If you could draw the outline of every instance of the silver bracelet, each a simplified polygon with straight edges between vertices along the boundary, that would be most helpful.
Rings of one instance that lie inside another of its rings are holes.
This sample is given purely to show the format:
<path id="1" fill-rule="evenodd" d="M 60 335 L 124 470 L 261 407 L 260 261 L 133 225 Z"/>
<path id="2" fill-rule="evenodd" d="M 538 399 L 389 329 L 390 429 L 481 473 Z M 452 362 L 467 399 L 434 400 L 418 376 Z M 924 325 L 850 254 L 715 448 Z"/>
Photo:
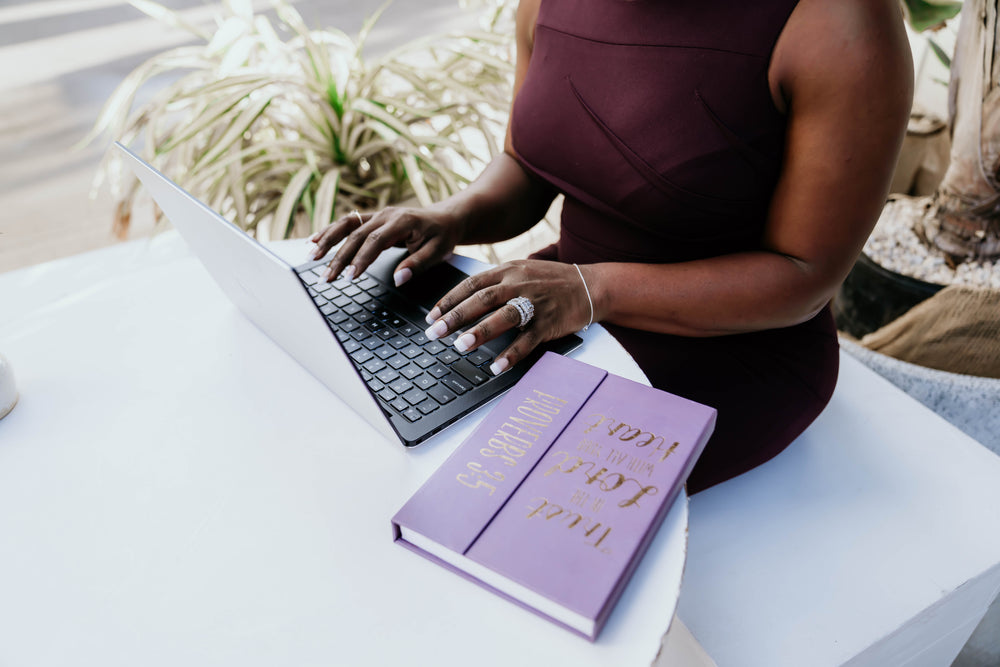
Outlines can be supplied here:
<path id="1" fill-rule="evenodd" d="M 590 319 L 587 325 L 583 327 L 583 331 L 587 331 L 589 327 L 593 322 L 594 312 L 592 299 L 586 282 L 579 266 L 575 262 L 573 265 L 576 269 L 580 277 L 586 292 L 590 309 Z"/>

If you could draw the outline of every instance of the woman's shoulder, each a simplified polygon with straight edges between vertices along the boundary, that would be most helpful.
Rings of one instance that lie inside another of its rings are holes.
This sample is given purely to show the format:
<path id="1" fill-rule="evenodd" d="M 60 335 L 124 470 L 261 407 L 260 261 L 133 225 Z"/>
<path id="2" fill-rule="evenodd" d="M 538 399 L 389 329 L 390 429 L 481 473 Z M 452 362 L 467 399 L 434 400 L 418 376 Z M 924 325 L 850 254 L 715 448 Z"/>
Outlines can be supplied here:
<path id="1" fill-rule="evenodd" d="M 844 95 L 872 93 L 882 97 L 890 90 L 906 91 L 912 84 L 912 59 L 899 0 L 799 0 L 775 46 L 770 69 L 772 85 L 787 105 L 795 105 L 795 95 L 833 94 Z"/>

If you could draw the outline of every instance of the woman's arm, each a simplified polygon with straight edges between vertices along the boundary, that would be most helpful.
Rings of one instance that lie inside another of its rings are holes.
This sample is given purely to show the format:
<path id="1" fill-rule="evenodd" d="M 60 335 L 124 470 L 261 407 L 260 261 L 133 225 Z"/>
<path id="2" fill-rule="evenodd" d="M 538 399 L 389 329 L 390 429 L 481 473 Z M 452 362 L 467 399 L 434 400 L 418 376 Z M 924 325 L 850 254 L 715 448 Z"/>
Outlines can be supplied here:
<path id="1" fill-rule="evenodd" d="M 511 238 L 527 230 L 543 217 L 555 196 L 554 190 L 526 172 L 515 158 L 508 124 L 504 152 L 491 161 L 477 179 L 461 192 L 423 209 L 390 207 L 372 214 L 348 215 L 335 222 L 311 239 L 317 245 L 311 254 L 317 259 L 343 240 L 343 244 L 329 264 L 328 279 L 332 280 L 346 269 L 353 275 L 360 275 L 383 250 L 394 245 L 406 245 L 411 252 L 396 268 L 397 284 L 440 260 L 458 244 L 491 243 Z M 539 0 L 523 0 L 518 7 L 516 29 L 516 59 L 514 89 L 515 98 L 523 82 L 531 57 Z"/>
<path id="2" fill-rule="evenodd" d="M 689 336 L 709 336 L 790 326 L 808 320 L 830 300 L 855 261 L 882 208 L 906 126 L 912 98 L 913 77 L 910 51 L 896 0 L 801 0 L 785 27 L 772 55 L 769 76 L 773 96 L 788 115 L 786 153 L 768 216 L 761 249 L 689 262 L 662 265 L 607 263 L 579 267 L 593 298 L 594 319 L 640 329 Z M 433 336 L 461 329 L 495 308 L 497 312 L 469 329 L 459 340 L 461 348 L 476 347 L 520 322 L 515 307 L 500 307 L 513 296 L 527 296 L 535 304 L 535 319 L 498 361 L 499 370 L 522 359 L 540 342 L 572 332 L 588 322 L 589 304 L 575 267 L 542 262 L 519 262 L 473 277 L 444 297 L 432 313 L 438 319 L 428 332 Z"/>
<path id="3" fill-rule="evenodd" d="M 833 297 L 858 255 L 883 206 L 910 111 L 913 83 L 911 55 L 896 0 L 802 0 L 791 16 L 775 48 L 770 69 L 772 91 L 789 115 L 784 165 L 771 203 L 762 250 L 673 265 L 606 264 L 583 267 L 600 319 L 629 327 L 692 336 L 704 336 L 790 326 L 811 318 Z"/>

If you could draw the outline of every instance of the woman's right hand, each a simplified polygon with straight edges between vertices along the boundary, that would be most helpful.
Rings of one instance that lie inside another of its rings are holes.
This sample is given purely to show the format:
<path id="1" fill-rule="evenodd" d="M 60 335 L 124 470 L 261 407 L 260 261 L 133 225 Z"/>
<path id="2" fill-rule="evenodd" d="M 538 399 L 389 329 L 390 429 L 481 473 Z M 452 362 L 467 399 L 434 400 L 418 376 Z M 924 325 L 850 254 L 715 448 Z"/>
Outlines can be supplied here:
<path id="1" fill-rule="evenodd" d="M 343 242 L 328 265 L 324 278 L 328 282 L 342 275 L 351 279 L 362 274 L 381 252 L 393 246 L 407 248 L 408 254 L 394 269 L 394 281 L 397 286 L 406 282 L 415 275 L 439 262 L 454 250 L 462 236 L 462 225 L 458 217 L 441 208 L 408 208 L 388 207 L 375 213 L 353 212 L 337 220 L 311 238 L 316 247 L 311 252 L 311 259 L 321 259 L 338 243 Z"/>

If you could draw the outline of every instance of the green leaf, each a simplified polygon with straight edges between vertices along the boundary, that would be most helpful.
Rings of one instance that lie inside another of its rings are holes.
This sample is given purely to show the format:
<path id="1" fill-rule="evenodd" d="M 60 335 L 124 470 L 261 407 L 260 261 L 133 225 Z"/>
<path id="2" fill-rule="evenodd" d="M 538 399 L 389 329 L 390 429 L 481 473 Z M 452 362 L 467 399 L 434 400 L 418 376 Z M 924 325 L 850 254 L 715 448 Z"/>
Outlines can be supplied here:
<path id="1" fill-rule="evenodd" d="M 952 61 L 948 54 L 932 39 L 928 38 L 928 45 L 938 59 L 945 67 L 950 69 Z"/>
<path id="2" fill-rule="evenodd" d="M 904 0 L 910 25 L 919 32 L 938 26 L 957 15 L 961 11 L 962 3 L 945 0 Z"/>

